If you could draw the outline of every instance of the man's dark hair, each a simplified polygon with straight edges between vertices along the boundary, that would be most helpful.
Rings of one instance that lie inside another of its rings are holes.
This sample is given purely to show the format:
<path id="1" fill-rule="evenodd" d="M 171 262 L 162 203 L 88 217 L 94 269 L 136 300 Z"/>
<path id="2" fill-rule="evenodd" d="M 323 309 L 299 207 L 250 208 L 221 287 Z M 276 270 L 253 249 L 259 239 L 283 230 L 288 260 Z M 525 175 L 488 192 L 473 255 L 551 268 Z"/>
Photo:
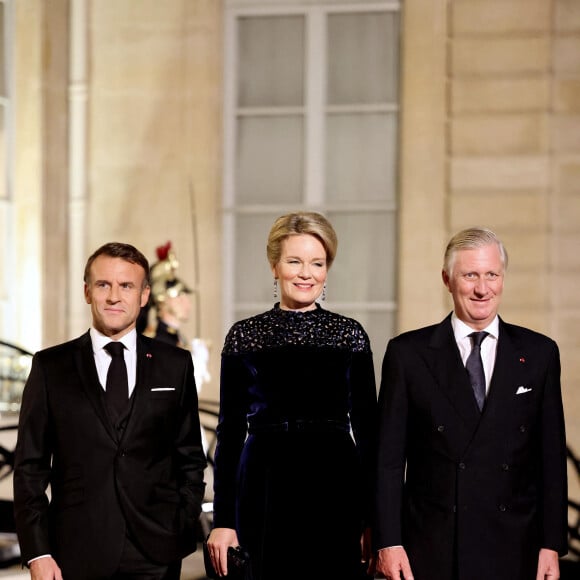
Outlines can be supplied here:
<path id="1" fill-rule="evenodd" d="M 117 242 L 109 242 L 100 247 L 88 258 L 84 272 L 84 282 L 88 285 L 90 276 L 90 269 L 96 258 L 102 255 L 114 258 L 119 258 L 131 263 L 139 265 L 143 268 L 145 273 L 144 286 L 145 287 L 150 285 L 150 269 L 148 259 L 136 248 L 129 244 Z"/>

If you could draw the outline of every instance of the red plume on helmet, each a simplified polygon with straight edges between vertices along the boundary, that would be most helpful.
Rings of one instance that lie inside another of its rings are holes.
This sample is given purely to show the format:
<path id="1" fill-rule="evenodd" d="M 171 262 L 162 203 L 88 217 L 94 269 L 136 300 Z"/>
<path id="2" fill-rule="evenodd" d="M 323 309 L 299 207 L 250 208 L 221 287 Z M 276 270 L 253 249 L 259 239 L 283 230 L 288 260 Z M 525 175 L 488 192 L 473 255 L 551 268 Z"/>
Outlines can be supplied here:
<path id="1" fill-rule="evenodd" d="M 171 249 L 171 241 L 167 241 L 165 245 L 156 247 L 156 254 L 159 261 L 162 261 L 167 259 L 169 252 Z"/>
<path id="2" fill-rule="evenodd" d="M 168 298 L 173 298 L 183 293 L 192 293 L 192 291 L 182 280 L 177 277 L 176 272 L 179 266 L 171 241 L 167 241 L 165 245 L 156 247 L 156 253 L 158 261 L 151 266 L 151 270 L 152 286 L 151 290 L 154 304 L 158 304 L 164 301 Z"/>

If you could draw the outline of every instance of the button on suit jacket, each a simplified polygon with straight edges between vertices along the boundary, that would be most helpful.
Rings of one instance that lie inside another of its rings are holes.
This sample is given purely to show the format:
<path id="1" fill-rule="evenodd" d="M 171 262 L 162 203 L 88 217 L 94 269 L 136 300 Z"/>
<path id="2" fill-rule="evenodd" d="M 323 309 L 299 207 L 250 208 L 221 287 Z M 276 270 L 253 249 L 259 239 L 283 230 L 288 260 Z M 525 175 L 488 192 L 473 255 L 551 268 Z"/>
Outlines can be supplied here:
<path id="1" fill-rule="evenodd" d="M 36 353 L 23 395 L 15 455 L 14 494 L 16 524 L 23 562 L 43 554 L 51 554 L 62 569 L 64 578 L 83 580 L 109 577 L 118 566 L 127 530 L 152 561 L 164 564 L 184 557 L 196 549 L 196 527 L 204 491 L 203 473 L 206 461 L 202 446 L 192 358 L 187 351 L 138 335 L 136 385 L 128 406 L 128 412 L 120 427 L 112 424 L 107 413 L 103 388 L 99 383 L 89 332 L 77 339 Z"/>
<path id="2" fill-rule="evenodd" d="M 566 445 L 560 383 L 560 364 L 558 347 L 554 341 L 536 332 L 500 321 L 495 366 L 483 412 L 479 410 L 457 347 L 449 315 L 442 323 L 402 334 L 389 342 L 384 359 L 379 399 L 380 425 L 376 497 L 377 526 L 374 532 L 376 547 L 404 545 L 416 580 L 528 580 L 536 577 L 538 551 L 543 547 L 567 553 L 567 504 Z"/>

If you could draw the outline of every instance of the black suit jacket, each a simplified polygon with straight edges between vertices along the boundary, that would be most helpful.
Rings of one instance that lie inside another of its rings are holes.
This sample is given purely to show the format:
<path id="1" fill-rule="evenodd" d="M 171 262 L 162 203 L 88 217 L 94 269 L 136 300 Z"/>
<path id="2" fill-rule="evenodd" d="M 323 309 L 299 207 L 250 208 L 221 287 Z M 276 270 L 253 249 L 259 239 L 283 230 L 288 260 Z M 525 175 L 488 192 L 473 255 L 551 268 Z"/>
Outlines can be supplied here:
<path id="1" fill-rule="evenodd" d="M 564 554 L 567 549 L 567 503 L 566 444 L 560 384 L 560 364 L 558 347 L 554 341 L 536 332 L 500 321 L 496 360 L 484 411 L 480 414 L 454 337 L 450 317 L 439 324 L 402 334 L 389 342 L 384 359 L 379 399 L 380 421 L 376 500 L 377 519 L 374 540 L 377 548 L 402 544 L 407 551 L 416 580 L 535 580 L 539 548 L 546 547 Z"/>
<path id="2" fill-rule="evenodd" d="M 43 554 L 52 554 L 63 571 L 64 578 L 79 580 L 109 577 L 117 567 L 127 530 L 151 560 L 162 564 L 172 562 L 194 551 L 196 547 L 196 527 L 204 491 L 203 475 L 206 461 L 202 446 L 192 358 L 190 352 L 138 335 L 136 384 L 122 428 L 115 427 L 108 418 L 103 389 L 98 379 L 90 337 L 87 333 L 77 339 L 36 353 L 23 395 L 15 455 L 14 494 L 16 524 L 23 562 Z"/>

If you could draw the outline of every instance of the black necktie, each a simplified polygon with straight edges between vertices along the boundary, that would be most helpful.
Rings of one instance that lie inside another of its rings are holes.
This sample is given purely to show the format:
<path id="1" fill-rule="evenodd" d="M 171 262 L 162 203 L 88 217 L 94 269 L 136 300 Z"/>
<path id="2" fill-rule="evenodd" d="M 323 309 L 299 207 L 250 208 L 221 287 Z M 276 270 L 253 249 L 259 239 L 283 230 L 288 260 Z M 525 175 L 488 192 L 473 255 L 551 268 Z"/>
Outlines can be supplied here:
<path id="1" fill-rule="evenodd" d="M 481 356 L 480 347 L 482 342 L 489 333 L 482 331 L 480 332 L 474 332 L 469 335 L 472 339 L 472 349 L 466 362 L 466 366 L 478 406 L 481 412 L 484 404 L 486 393 L 486 384 L 484 371 Z"/>
<path id="2" fill-rule="evenodd" d="M 106 400 L 108 409 L 114 422 L 119 419 L 127 403 L 128 397 L 128 381 L 127 370 L 124 358 L 124 345 L 120 342 L 111 342 L 103 347 L 111 354 L 112 359 L 108 370 L 106 384 Z"/>

